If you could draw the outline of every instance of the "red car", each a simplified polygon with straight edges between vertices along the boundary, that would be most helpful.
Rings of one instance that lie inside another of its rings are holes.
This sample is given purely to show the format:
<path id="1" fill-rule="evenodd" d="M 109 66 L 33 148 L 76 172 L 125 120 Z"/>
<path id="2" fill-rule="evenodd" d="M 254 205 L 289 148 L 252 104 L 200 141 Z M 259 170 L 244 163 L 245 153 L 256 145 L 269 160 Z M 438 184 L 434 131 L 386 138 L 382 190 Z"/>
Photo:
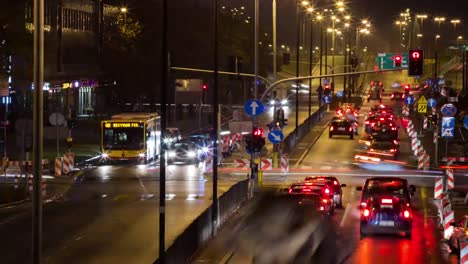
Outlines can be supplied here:
<path id="1" fill-rule="evenodd" d="M 333 192 L 332 188 L 324 183 L 308 182 L 297 182 L 299 183 L 294 183 L 289 187 L 288 192 L 290 194 L 314 195 L 320 198 L 320 203 L 318 206 L 318 212 L 324 213 L 331 216 L 334 212 Z"/>
<path id="2" fill-rule="evenodd" d="M 313 177 L 306 177 L 305 180 L 306 183 L 309 182 L 321 184 L 325 184 L 331 188 L 333 192 L 333 200 L 335 207 L 342 208 L 342 187 L 346 187 L 346 184 L 340 184 L 337 178 L 336 177 L 328 176 L 315 176 Z"/>

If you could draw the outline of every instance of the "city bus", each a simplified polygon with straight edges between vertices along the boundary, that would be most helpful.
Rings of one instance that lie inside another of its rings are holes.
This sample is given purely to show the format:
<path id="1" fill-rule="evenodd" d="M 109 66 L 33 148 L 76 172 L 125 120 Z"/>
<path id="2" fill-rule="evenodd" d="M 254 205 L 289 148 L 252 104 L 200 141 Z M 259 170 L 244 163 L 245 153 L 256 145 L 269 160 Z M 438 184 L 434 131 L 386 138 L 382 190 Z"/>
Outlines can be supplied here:
<path id="1" fill-rule="evenodd" d="M 160 145 L 161 135 L 160 118 L 157 113 L 120 113 L 122 114 L 113 115 L 110 120 L 101 121 L 101 157 L 105 160 L 113 160 L 117 161 L 132 160 L 143 162 L 147 162 L 158 158 L 160 153 Z"/>

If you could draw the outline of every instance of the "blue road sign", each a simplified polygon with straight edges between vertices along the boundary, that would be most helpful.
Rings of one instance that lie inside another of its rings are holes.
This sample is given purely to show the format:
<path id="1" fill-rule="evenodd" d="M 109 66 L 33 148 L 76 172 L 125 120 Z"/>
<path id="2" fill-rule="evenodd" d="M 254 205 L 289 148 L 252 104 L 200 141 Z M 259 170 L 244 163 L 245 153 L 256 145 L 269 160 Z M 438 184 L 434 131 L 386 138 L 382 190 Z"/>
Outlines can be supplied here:
<path id="1" fill-rule="evenodd" d="M 344 91 L 340 90 L 342 91 L 338 91 L 336 94 L 336 97 L 342 98 L 344 94 Z"/>
<path id="2" fill-rule="evenodd" d="M 326 95 L 322 97 L 322 102 L 326 104 L 330 104 L 331 100 L 331 97 L 328 95 Z"/>
<path id="3" fill-rule="evenodd" d="M 405 104 L 410 105 L 412 105 L 413 104 L 415 100 L 413 96 L 411 95 L 410 95 L 406 97 L 405 98 L 404 100 Z"/>
<path id="4" fill-rule="evenodd" d="M 430 107 L 435 107 L 437 103 L 436 99 L 433 98 L 429 98 L 427 101 L 427 106 Z"/>
<path id="5" fill-rule="evenodd" d="M 441 108 L 441 112 L 443 116 L 448 117 L 452 117 L 456 114 L 457 110 L 457 109 L 454 104 L 449 103 L 448 104 L 444 104 Z"/>
<path id="6" fill-rule="evenodd" d="M 426 79 L 425 84 L 428 85 L 432 85 L 434 82 L 435 81 L 431 78 L 427 78 L 429 79 Z"/>
<path id="7" fill-rule="evenodd" d="M 284 135 L 281 130 L 273 130 L 268 133 L 268 138 L 273 144 L 277 144 L 281 142 L 284 138 Z"/>
<path id="8" fill-rule="evenodd" d="M 323 81 L 324 86 L 325 85 L 330 83 L 330 80 L 327 78 L 326 77 Z"/>
<path id="9" fill-rule="evenodd" d="M 467 129 L 468 129 L 468 116 L 465 116 L 463 120 L 464 127 Z"/>
<path id="10" fill-rule="evenodd" d="M 438 85 L 444 85 L 445 83 L 445 78 L 440 78 L 436 79 L 438 80 Z"/>
<path id="11" fill-rule="evenodd" d="M 245 112 L 249 115 L 252 116 L 257 116 L 261 114 L 264 110 L 265 108 L 261 101 L 254 99 L 248 101 L 247 102 L 244 107 Z"/>
<path id="12" fill-rule="evenodd" d="M 452 138 L 454 137 L 455 127 L 455 117 L 442 117 L 442 126 L 441 137 L 444 138 Z"/>

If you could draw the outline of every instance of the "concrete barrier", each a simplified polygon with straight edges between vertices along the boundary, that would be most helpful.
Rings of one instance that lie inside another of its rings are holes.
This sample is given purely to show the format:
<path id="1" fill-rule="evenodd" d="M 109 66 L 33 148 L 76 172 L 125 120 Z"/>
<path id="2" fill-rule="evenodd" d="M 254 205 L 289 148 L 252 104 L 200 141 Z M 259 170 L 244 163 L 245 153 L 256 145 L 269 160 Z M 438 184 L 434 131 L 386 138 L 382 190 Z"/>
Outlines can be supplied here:
<path id="1" fill-rule="evenodd" d="M 178 264 L 189 263 L 192 256 L 196 251 L 198 249 L 205 245 L 208 240 L 212 237 L 212 230 L 213 224 L 211 220 L 212 209 L 211 205 L 185 229 L 166 250 L 166 264 Z M 219 197 L 218 209 L 219 215 L 219 226 L 232 215 L 236 208 L 240 207 L 243 202 L 247 200 L 248 196 L 248 188 L 249 180 L 245 180 L 235 184 L 226 192 Z M 153 263 L 160 263 L 159 259 Z"/>

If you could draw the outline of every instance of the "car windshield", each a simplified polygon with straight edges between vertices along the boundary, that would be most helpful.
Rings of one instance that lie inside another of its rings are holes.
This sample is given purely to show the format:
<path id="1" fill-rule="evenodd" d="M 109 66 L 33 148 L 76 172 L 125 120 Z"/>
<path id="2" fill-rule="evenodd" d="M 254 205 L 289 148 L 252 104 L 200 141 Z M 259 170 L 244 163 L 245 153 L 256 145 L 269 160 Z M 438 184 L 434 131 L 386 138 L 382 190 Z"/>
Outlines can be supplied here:
<path id="1" fill-rule="evenodd" d="M 406 197 L 408 193 L 407 192 L 406 184 L 404 181 L 400 180 L 392 180 L 394 179 L 387 180 L 383 179 L 379 179 L 377 180 L 368 180 L 364 189 L 364 193 L 372 195 L 392 195 L 402 197 Z"/>

